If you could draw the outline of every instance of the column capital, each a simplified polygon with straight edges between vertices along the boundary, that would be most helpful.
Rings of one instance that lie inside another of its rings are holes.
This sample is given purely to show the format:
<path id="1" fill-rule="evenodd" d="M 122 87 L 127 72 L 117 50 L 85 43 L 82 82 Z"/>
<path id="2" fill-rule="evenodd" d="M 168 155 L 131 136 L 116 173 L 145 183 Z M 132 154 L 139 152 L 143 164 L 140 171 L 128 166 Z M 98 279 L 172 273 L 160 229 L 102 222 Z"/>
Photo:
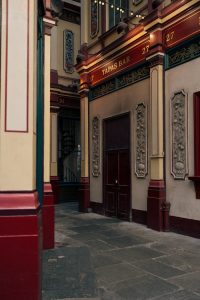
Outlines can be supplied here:
<path id="1" fill-rule="evenodd" d="M 81 99 L 84 98 L 88 97 L 89 89 L 90 88 L 84 87 L 86 88 L 82 89 L 78 92 L 80 96 Z"/>
<path id="2" fill-rule="evenodd" d="M 56 24 L 56 21 L 52 18 L 51 18 L 46 15 L 43 17 L 44 30 L 44 34 L 47 35 L 51 36 L 51 32 L 52 26 L 53 28 Z"/>
<path id="3" fill-rule="evenodd" d="M 149 55 L 146 59 L 149 63 L 149 67 L 152 68 L 155 66 L 160 65 L 164 65 L 164 53 L 160 52 L 156 53 L 155 53 L 150 56 Z"/>

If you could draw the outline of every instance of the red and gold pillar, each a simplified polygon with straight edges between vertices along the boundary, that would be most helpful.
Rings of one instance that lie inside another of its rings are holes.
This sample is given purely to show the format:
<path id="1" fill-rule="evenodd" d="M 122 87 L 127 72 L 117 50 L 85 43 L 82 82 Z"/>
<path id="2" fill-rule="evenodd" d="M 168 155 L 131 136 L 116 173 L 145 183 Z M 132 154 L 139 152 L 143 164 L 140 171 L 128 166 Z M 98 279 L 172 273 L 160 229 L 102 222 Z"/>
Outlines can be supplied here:
<path id="1" fill-rule="evenodd" d="M 42 209 L 43 231 L 43 248 L 46 249 L 54 248 L 54 197 L 50 180 L 50 70 L 51 72 L 50 65 L 50 48 L 51 32 L 51 28 L 55 25 L 55 21 L 51 18 L 50 0 L 46 0 L 46 14 L 43 19 L 44 27 L 44 184 L 43 205 Z"/>
<path id="2" fill-rule="evenodd" d="M 147 226 L 155 230 L 161 231 L 165 231 L 169 229 L 169 205 L 166 201 L 166 189 L 165 185 L 164 162 L 165 164 L 164 155 L 164 85 L 164 66 L 163 68 L 164 56 L 162 46 L 162 32 L 158 24 L 158 28 L 154 29 L 150 34 L 150 48 L 148 59 L 150 66 L 150 140 L 150 147 L 151 151 L 150 162 L 150 181 L 148 190 L 147 207 Z"/>
<path id="3" fill-rule="evenodd" d="M 1 73 L 0 128 L 0 271 L 0 299 L 8 300 L 12 299 L 19 300 L 26 299 L 33 300 L 37 300 L 41 299 L 41 287 L 40 280 L 41 272 L 40 267 L 41 263 L 41 212 L 36 189 L 36 98 L 37 42 L 37 1 L 25 0 L 2 0 L 2 29 L 1 52 Z"/>

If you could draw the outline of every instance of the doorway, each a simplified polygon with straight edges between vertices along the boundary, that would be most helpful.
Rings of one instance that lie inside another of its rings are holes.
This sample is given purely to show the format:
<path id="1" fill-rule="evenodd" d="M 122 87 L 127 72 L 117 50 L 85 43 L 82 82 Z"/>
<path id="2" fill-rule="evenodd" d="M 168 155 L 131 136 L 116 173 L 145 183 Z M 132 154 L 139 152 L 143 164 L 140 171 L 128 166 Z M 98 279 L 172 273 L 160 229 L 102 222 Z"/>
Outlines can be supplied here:
<path id="1" fill-rule="evenodd" d="M 116 217 L 123 220 L 130 220 L 130 212 L 131 208 L 130 197 L 130 133 L 130 113 L 125 114 L 121 115 L 104 120 L 104 159 L 103 182 L 104 206 L 106 216 Z"/>

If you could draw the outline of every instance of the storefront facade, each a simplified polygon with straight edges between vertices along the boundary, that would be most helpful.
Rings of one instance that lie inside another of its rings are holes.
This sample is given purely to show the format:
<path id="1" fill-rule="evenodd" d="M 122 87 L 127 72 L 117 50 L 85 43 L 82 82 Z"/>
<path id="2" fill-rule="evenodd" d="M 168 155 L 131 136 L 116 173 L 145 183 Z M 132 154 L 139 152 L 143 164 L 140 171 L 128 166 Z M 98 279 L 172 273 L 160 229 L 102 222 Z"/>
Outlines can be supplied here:
<path id="1" fill-rule="evenodd" d="M 199 136 L 198 114 L 200 85 L 198 81 L 199 75 L 199 46 L 200 18 L 199 1 L 173 1 L 173 3 L 162 4 L 149 12 L 139 24 L 131 28 L 131 20 L 128 30 L 116 38 L 116 32 L 107 31 L 93 43 L 89 38 L 85 40 L 88 44 L 82 61 L 76 66 L 81 78 L 80 86 L 82 125 L 81 141 L 83 154 L 82 159 L 82 198 L 80 202 L 80 209 L 86 211 L 90 207 L 96 212 L 144 224 L 153 229 L 161 231 L 173 230 L 199 237 L 200 221 L 200 209 L 198 199 L 199 176 L 198 171 L 199 150 L 198 146 Z"/>

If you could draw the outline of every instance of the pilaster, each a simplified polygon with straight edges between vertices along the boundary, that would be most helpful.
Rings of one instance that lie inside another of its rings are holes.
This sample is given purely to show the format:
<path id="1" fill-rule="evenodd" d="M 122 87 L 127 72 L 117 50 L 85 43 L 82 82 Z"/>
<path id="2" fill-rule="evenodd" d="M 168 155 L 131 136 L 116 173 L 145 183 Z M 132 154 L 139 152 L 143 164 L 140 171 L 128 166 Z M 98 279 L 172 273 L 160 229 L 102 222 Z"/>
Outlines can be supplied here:
<path id="1" fill-rule="evenodd" d="M 87 212 L 90 206 L 90 201 L 89 180 L 89 109 L 88 92 L 88 88 L 83 88 L 80 93 L 81 101 L 80 105 L 81 115 L 81 176 L 80 189 L 80 193 L 79 210 L 83 212 Z"/>
<path id="2" fill-rule="evenodd" d="M 50 181 L 50 70 L 51 72 L 50 65 L 50 50 L 51 32 L 51 28 L 55 25 L 55 21 L 51 18 L 51 12 L 50 1 L 46 0 L 46 14 L 43 19 L 44 27 L 44 179 L 43 177 L 44 183 L 44 193 L 42 213 L 43 221 L 43 248 L 45 249 L 54 248 L 54 197 Z"/>
<path id="3" fill-rule="evenodd" d="M 0 299 L 14 299 L 19 300 L 24 299 L 37 300 L 41 299 L 41 217 L 40 206 L 36 189 L 36 114 L 35 110 L 36 104 L 37 36 L 37 2 L 29 0 L 2 0 L 2 7 L 1 73 L 0 130 L 0 240 L 0 264 L 1 268 L 0 281 Z"/>
<path id="4" fill-rule="evenodd" d="M 169 230 L 169 209 L 170 205 L 166 201 L 166 189 L 165 185 L 164 162 L 165 164 L 164 155 L 164 106 L 164 70 L 163 66 L 164 58 L 164 52 L 162 46 L 162 31 L 158 23 L 150 33 L 150 43 L 149 54 L 147 58 L 150 65 L 150 140 L 150 179 L 147 202 L 147 226 L 155 230 L 162 231 Z"/>
<path id="5" fill-rule="evenodd" d="M 50 165 L 51 163 L 50 170 L 50 180 L 52 187 L 52 188 L 54 195 L 54 202 L 57 203 L 58 203 L 59 199 L 59 190 L 58 186 L 59 182 L 58 171 L 58 125 L 58 113 L 57 109 L 55 109 L 51 111 L 51 150 Z"/>

